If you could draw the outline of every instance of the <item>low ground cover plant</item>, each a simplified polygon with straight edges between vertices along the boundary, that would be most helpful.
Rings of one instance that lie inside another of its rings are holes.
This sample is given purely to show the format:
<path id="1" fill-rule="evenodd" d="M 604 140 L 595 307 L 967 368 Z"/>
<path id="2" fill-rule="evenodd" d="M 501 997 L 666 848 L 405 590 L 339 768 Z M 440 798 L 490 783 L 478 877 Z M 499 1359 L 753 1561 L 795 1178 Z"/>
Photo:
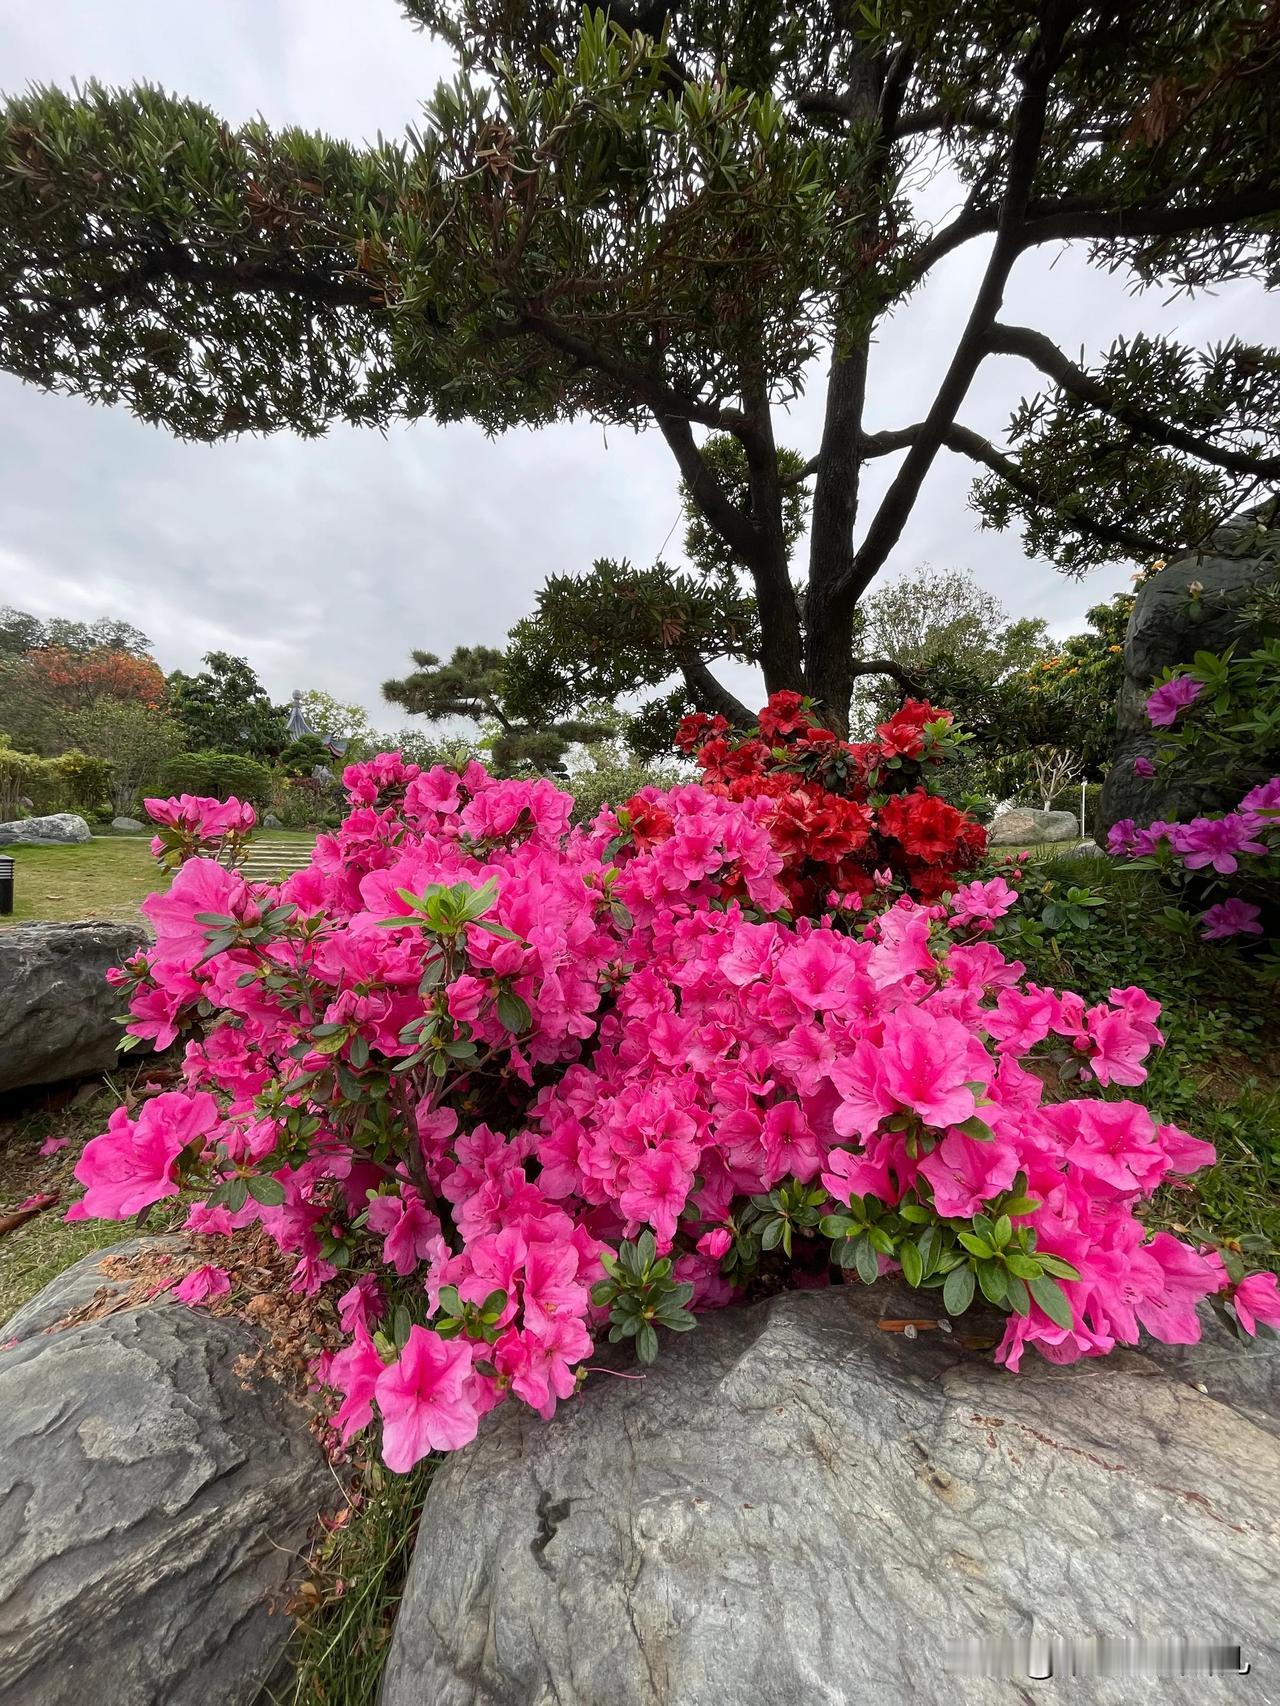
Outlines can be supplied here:
<path id="1" fill-rule="evenodd" d="M 248 824 L 238 802 L 155 802 L 162 854 L 181 862 L 169 890 L 145 903 L 157 941 L 119 974 L 132 1036 L 184 1044 L 184 1086 L 117 1113 L 76 1164 L 86 1194 L 71 1214 L 124 1219 L 188 1190 L 192 1230 L 220 1238 L 258 1227 L 294 1259 L 293 1288 L 333 1299 L 346 1342 L 317 1365 L 343 1441 L 377 1422 L 383 1461 L 396 1472 L 472 1438 L 484 1413 L 512 1397 L 547 1415 L 578 1389 L 597 1340 L 631 1340 L 642 1363 L 709 1309 L 788 1284 L 868 1283 L 893 1270 L 951 1317 L 982 1297 L 1008 1317 L 996 1357 L 1014 1370 L 1029 1347 L 1058 1362 L 1100 1355 L 1146 1330 L 1174 1343 L 1198 1337 L 1197 1303 L 1212 1295 L 1243 1330 L 1280 1319 L 1274 1274 L 1246 1275 L 1239 1252 L 1146 1227 L 1135 1211 L 1164 1183 L 1210 1163 L 1212 1147 L 1132 1099 L 1161 1040 L 1158 1003 L 1120 983 L 1095 1002 L 1030 981 L 992 938 L 1018 897 L 1005 876 L 963 878 L 982 834 L 961 812 L 933 810 L 928 771 L 954 740 L 947 717 L 917 706 L 882 726 L 873 753 L 815 737 L 806 706 L 774 697 L 755 745 L 697 729 L 704 784 L 649 790 L 573 829 L 570 797 L 546 781 L 495 780 L 479 766 L 423 771 L 391 754 L 347 769 L 350 815 L 283 884 L 254 884 L 202 852 Z M 227 1291 L 227 1274 L 213 1261 L 186 1275 L 179 1295 L 198 1305 Z"/>

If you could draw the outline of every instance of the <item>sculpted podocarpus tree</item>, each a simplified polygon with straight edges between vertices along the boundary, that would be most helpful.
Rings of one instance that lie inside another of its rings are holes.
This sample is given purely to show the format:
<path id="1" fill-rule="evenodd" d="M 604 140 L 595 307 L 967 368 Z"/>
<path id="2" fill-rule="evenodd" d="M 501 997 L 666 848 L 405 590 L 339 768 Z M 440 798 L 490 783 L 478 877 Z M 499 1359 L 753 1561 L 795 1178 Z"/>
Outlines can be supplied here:
<path id="1" fill-rule="evenodd" d="M 150 90 L 35 91 L 10 99 L 0 119 L 0 364 L 34 383 L 113 402 L 191 438 L 417 417 L 475 420 L 490 431 L 570 417 L 659 431 L 670 448 L 722 579 L 603 564 L 588 622 L 562 637 L 560 667 L 541 682 L 544 717 L 611 694 L 610 627 L 643 680 L 661 663 L 708 709 L 735 709 L 707 663 L 725 654 L 758 660 L 768 688 L 807 690 L 840 727 L 858 668 L 851 643 L 857 599 L 889 560 L 932 464 L 943 450 L 978 464 L 974 502 L 991 525 L 1021 524 L 1028 549 L 1069 570 L 1188 545 L 1279 472 L 1280 358 L 1235 342 L 1201 351 L 1158 336 L 1118 339 L 1089 366 L 1072 361 L 1036 328 L 1002 321 L 1002 297 L 1019 259 L 1047 245 L 1081 244 L 1096 263 L 1167 294 L 1242 278 L 1273 283 L 1280 260 L 1280 16 L 1267 0 L 1176 0 L 1128 5 L 897 0 L 774 5 L 717 0 L 591 13 L 547 0 L 408 0 L 409 16 L 451 44 L 464 70 L 430 100 L 422 130 L 368 149 L 253 122 L 236 129 L 203 107 Z M 981 244 L 986 263 L 923 418 L 873 433 L 864 425 L 868 388 L 893 384 L 874 358 L 876 326 L 967 243 Z M 1042 388 L 1018 409 L 999 447 L 964 424 L 964 400 L 983 361 L 1013 356 Z M 826 365 L 822 438 L 795 458 L 779 454 L 774 414 Z M 802 486 L 812 498 L 807 578 L 799 595 L 791 577 L 787 501 Z M 921 189 L 940 171 L 958 185 L 959 210 L 935 227 L 921 213 Z M 863 514 L 862 474 L 875 457 L 901 458 L 881 500 Z M 708 434 L 732 453 L 708 456 Z"/>

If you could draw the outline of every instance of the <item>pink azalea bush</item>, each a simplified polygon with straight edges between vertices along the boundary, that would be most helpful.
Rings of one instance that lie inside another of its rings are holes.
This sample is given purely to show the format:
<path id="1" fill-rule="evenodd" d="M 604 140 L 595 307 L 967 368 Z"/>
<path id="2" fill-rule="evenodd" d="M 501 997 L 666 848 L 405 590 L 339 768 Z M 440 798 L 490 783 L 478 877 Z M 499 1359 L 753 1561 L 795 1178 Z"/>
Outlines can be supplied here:
<path id="1" fill-rule="evenodd" d="M 1280 883 L 1280 775 L 1249 790 L 1232 812 L 1201 815 L 1185 823 L 1156 821 L 1140 829 L 1130 818 L 1115 823 L 1108 834 L 1110 853 L 1143 863 L 1188 887 L 1188 878 L 1195 878 L 1195 889 L 1202 901 L 1224 886 L 1222 878 L 1245 891 L 1205 905 L 1198 914 L 1204 939 L 1215 940 L 1264 935 L 1263 905 Z"/>
<path id="2" fill-rule="evenodd" d="M 486 1411 L 513 1396 L 546 1417 L 578 1388 L 598 1339 L 633 1340 L 643 1362 L 702 1312 L 780 1285 L 869 1281 L 894 1271 L 953 1316 L 981 1295 L 1008 1316 L 996 1358 L 1014 1370 L 1029 1346 L 1055 1362 L 1100 1355 L 1146 1330 L 1171 1343 L 1197 1339 L 1199 1300 L 1234 1288 L 1240 1325 L 1280 1321 L 1274 1287 L 1163 1231 L 1151 1237 L 1134 1210 L 1163 1182 L 1209 1163 L 1213 1150 L 1130 1099 L 1160 1038 L 1157 1003 L 1130 987 L 1097 1004 L 1028 982 L 987 936 L 1017 897 L 1002 878 L 970 881 L 930 905 L 880 885 L 859 906 L 792 921 L 768 822 L 773 801 L 677 786 L 654 798 L 642 828 L 606 809 L 588 829 L 569 828 L 570 798 L 547 781 L 497 781 L 478 766 L 422 772 L 393 753 L 346 771 L 352 810 L 337 833 L 320 836 L 311 866 L 276 886 L 250 882 L 206 856 L 186 857 L 168 890 L 145 903 L 157 940 L 116 976 L 129 993 L 129 1033 L 161 1045 L 182 1038 L 184 1086 L 116 1114 L 76 1167 L 86 1194 L 72 1214 L 124 1219 L 180 1191 L 199 1193 L 188 1225 L 211 1238 L 261 1230 L 293 1261 L 292 1286 L 334 1312 L 346 1341 L 315 1370 L 334 1398 L 340 1440 L 378 1423 L 384 1460 L 394 1471 L 470 1441 Z M 209 1263 L 182 1282 L 192 1303 L 224 1294 L 225 1269 Z M 198 852 L 218 814 L 173 808 Z M 1070 1078 L 1079 1094 L 1055 1101 L 1045 1085 Z"/>

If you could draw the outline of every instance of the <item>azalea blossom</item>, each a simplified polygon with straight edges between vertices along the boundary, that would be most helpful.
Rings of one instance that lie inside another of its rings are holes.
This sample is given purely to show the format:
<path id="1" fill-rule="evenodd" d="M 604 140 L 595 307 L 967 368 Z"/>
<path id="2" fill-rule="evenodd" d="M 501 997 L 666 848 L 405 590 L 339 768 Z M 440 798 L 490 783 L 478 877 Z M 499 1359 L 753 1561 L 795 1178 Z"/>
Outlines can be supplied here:
<path id="1" fill-rule="evenodd" d="M 1199 698 L 1205 685 L 1187 674 L 1173 678 L 1155 689 L 1146 699 L 1146 712 L 1149 720 L 1155 727 L 1169 727 L 1175 723 L 1180 712 Z"/>
<path id="2" fill-rule="evenodd" d="M 124 1217 L 183 1189 L 193 1233 L 270 1241 L 334 1337 L 313 1372 L 332 1399 L 335 1442 L 378 1427 L 383 1461 L 394 1471 L 469 1441 L 490 1408 L 516 1401 L 547 1417 L 580 1390 L 596 1344 L 619 1324 L 604 1297 L 625 1280 L 624 1243 L 654 1252 L 649 1284 L 681 1288 L 655 1320 L 657 1337 L 768 1282 L 831 1284 L 841 1273 L 821 1222 L 910 1207 L 950 1250 L 966 1221 L 993 1214 L 1015 1188 L 1033 1206 L 1011 1216 L 1015 1235 L 1066 1265 L 1054 1320 L 1035 1302 L 1008 1326 L 998 1357 L 1014 1369 L 1029 1348 L 1054 1362 L 1101 1354 L 1149 1329 L 1180 1342 L 1198 1331 L 1197 1303 L 1228 1285 L 1221 1262 L 1166 1234 L 1150 1235 L 1137 1210 L 1156 1187 L 1210 1162 L 1212 1148 L 1129 1100 L 1162 1042 L 1157 1002 L 1127 986 L 1088 1006 L 1078 992 L 1030 984 L 990 928 L 1017 898 L 1005 877 L 960 879 L 984 844 L 982 829 L 930 791 L 930 772 L 953 738 L 947 717 L 922 704 L 906 707 L 869 742 L 849 743 L 817 725 L 804 701 L 781 697 L 751 735 L 698 719 L 689 731 L 703 780 L 650 789 L 573 827 L 569 796 L 549 782 L 490 777 L 479 765 L 423 770 L 390 753 L 346 770 L 351 809 L 339 829 L 320 836 L 310 865 L 280 884 L 250 882 L 194 851 L 149 909 L 157 939 L 112 978 L 136 1034 L 173 1038 L 181 1088 L 152 1089 L 88 1144 L 75 1169 L 86 1193 L 71 1215 Z M 1080 1064 L 1075 1096 L 1047 1100 L 1041 1059 L 1066 1053 Z M 808 1205 L 787 1251 L 772 1209 L 798 1196 Z M 209 1264 L 184 1281 L 194 1302 L 225 1294 Z M 1266 1284 L 1235 1292 L 1256 1321 L 1270 1306 Z M 1243 806 L 1227 837 L 1266 839 Z M 456 916 L 458 927 L 424 928 L 425 906 Z M 874 1266 L 899 1265 L 892 1237 Z"/>
<path id="3" fill-rule="evenodd" d="M 446 1341 L 430 1330 L 414 1324 L 397 1361 L 377 1376 L 373 1391 L 383 1420 L 383 1458 L 389 1468 L 404 1473 L 432 1451 L 458 1449 L 476 1436 L 479 1415 L 466 1390 L 471 1370 L 473 1349 L 463 1340 Z"/>

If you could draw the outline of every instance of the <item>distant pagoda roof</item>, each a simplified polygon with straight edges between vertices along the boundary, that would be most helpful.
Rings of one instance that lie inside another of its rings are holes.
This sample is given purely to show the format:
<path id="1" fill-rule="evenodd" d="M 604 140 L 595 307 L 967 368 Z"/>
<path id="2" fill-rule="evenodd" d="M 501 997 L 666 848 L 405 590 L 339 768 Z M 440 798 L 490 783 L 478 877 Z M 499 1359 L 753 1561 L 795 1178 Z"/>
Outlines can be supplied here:
<path id="1" fill-rule="evenodd" d="M 333 736 L 313 728 L 307 720 L 302 708 L 302 690 L 293 690 L 292 701 L 287 717 L 287 729 L 291 742 L 308 737 L 317 738 L 334 759 L 344 757 L 350 740 Z"/>

